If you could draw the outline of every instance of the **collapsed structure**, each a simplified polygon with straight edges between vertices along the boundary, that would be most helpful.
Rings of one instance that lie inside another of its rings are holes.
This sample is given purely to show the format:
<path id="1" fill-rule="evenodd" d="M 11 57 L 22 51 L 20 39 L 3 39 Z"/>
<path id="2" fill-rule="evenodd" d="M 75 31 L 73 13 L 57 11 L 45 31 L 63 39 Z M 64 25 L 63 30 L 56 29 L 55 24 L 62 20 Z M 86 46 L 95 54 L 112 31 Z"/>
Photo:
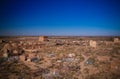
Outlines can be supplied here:
<path id="1" fill-rule="evenodd" d="M 2 41 L 4 40 L 0 39 L 0 43 L 4 42 Z"/>
<path id="2" fill-rule="evenodd" d="M 40 36 L 39 39 L 39 41 L 43 42 L 44 41 L 48 41 L 48 37 L 46 36 Z"/>
<path id="3" fill-rule="evenodd" d="M 100 40 L 92 41 L 96 39 L 84 40 L 80 40 L 75 38 L 73 39 L 69 38 L 65 39 L 55 38 L 49 38 L 49 41 L 47 41 L 48 39 L 47 37 L 41 36 L 38 42 L 38 38 L 33 40 L 34 39 L 25 40 L 27 39 L 14 41 L 8 43 L 4 43 L 1 46 L 3 54 L 2 56 L 10 62 L 12 62 L 15 60 L 18 60 L 18 62 L 14 62 L 16 64 L 15 66 L 19 65 L 21 63 L 28 67 L 29 68 L 31 72 L 29 72 L 30 71 L 26 69 L 22 69 L 21 65 L 19 69 L 28 71 L 29 73 L 19 71 L 18 75 L 21 77 L 21 72 L 22 74 L 26 73 L 25 75 L 22 75 L 24 79 L 55 79 L 53 78 L 60 79 L 99 79 L 106 78 L 111 79 L 109 73 L 113 73 L 115 76 L 116 72 L 118 75 L 120 71 L 120 64 L 119 59 L 120 55 L 120 51 L 119 47 L 120 45 L 119 43 L 115 44 L 114 43 L 113 41 L 98 41 Z M 25 77 L 27 73 L 30 77 L 28 78 Z M 35 75 L 33 77 L 32 75 L 34 71 Z M 89 77 L 92 76 L 91 78 L 86 78 Z M 114 77 L 113 79 L 118 79 Z M 8 78 L 4 78 L 2 79 L 6 79 Z M 14 78 L 16 79 L 18 79 L 19 78 Z M 118 41 L 118 39 L 115 40 Z M 103 76 L 102 78 L 101 74 Z M 101 78 L 99 78 L 97 77 L 101 77 Z M 13 78 L 9 78 L 12 79 L 14 79 Z M 55 41 L 58 40 L 60 41 Z M 107 43 L 108 45 L 105 44 Z M 23 51 L 24 53 L 21 52 Z M 0 73 L 1 75 L 1 71 Z"/>
<path id="4" fill-rule="evenodd" d="M 21 48 L 16 45 L 7 43 L 8 44 L 5 44 L 1 50 L 3 54 L 3 57 L 13 56 L 22 54 L 24 52 L 22 48 Z"/>
<path id="5" fill-rule="evenodd" d="M 91 45 L 89 46 L 96 48 L 97 43 L 95 42 L 97 41 L 90 40 L 89 44 Z"/>
<path id="6" fill-rule="evenodd" d="M 118 43 L 119 42 L 119 38 L 114 38 L 114 43 Z"/>

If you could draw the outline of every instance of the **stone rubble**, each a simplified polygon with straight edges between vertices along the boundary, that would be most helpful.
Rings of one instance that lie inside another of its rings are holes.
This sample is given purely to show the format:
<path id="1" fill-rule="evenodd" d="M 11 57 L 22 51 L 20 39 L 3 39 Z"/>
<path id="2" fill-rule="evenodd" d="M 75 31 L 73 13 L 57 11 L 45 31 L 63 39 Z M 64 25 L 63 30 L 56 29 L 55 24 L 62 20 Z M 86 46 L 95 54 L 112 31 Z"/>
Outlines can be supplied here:
<path id="1" fill-rule="evenodd" d="M 4 43 L 0 43 L 1 47 L 0 50 L 0 71 L 9 72 L 5 74 L 6 73 L 0 72 L 0 79 L 94 79 L 106 79 L 104 78 L 112 79 L 116 79 L 115 75 L 117 75 L 116 76 L 120 78 L 119 74 L 120 70 L 120 61 L 119 63 L 120 55 L 120 43 L 115 44 L 113 40 L 111 41 L 106 41 L 101 40 L 89 39 L 86 37 L 87 40 L 83 40 L 83 38 L 80 39 L 76 38 L 62 38 L 49 37 L 44 39 L 50 40 L 48 41 L 43 40 L 44 38 L 45 37 L 36 38 L 32 38 L 24 37 L 24 39 L 20 38 L 21 39 L 11 40 L 7 41 L 9 42 Z M 5 78 L 4 75 L 8 75 Z M 110 75 L 113 74 L 114 74 L 114 75 Z"/>

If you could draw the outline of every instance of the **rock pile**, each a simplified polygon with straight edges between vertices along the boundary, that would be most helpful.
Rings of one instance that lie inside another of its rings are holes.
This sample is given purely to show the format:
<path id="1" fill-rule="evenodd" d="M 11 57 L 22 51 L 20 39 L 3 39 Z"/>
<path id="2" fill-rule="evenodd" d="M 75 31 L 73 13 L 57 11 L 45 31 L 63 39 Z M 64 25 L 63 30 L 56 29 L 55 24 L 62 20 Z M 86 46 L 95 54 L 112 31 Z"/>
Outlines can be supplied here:
<path id="1" fill-rule="evenodd" d="M 9 55 L 7 56 L 19 55 L 23 53 L 24 52 L 22 48 L 21 48 L 16 45 L 13 45 L 8 43 L 3 46 L 2 51 L 4 54 L 3 53 L 4 56 L 7 55 L 5 56 Z"/>

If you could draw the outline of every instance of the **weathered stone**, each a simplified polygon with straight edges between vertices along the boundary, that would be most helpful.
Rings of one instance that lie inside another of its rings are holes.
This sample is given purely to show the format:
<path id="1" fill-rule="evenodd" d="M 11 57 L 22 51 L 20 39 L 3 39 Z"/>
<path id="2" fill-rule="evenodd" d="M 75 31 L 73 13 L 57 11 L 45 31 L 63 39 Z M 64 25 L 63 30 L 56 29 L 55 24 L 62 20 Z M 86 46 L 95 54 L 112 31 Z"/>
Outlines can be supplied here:
<path id="1" fill-rule="evenodd" d="M 69 55 L 68 53 L 68 57 L 75 57 L 75 54 L 74 53 L 70 53 Z"/>
<path id="2" fill-rule="evenodd" d="M 96 48 L 97 43 L 95 42 L 97 41 L 90 40 L 89 44 L 91 45 L 89 46 Z"/>
<path id="3" fill-rule="evenodd" d="M 35 57 L 36 54 L 34 53 L 30 53 L 29 52 L 28 57 L 31 58 Z"/>
<path id="4" fill-rule="evenodd" d="M 8 58 L 8 61 L 18 61 L 19 59 L 19 57 L 17 56 L 12 56 Z"/>
<path id="5" fill-rule="evenodd" d="M 23 55 L 19 56 L 20 61 L 25 61 L 25 57 L 26 56 Z"/>
<path id="6" fill-rule="evenodd" d="M 19 52 L 17 50 L 13 50 L 13 54 L 18 54 Z"/>
<path id="7" fill-rule="evenodd" d="M 115 43 L 119 42 L 119 38 L 114 38 L 114 43 Z"/>
<path id="8" fill-rule="evenodd" d="M 39 41 L 43 42 L 44 41 L 48 41 L 48 37 L 46 36 L 40 36 L 39 39 Z"/>
<path id="9" fill-rule="evenodd" d="M 8 53 L 3 53 L 3 57 L 8 58 Z"/>
<path id="10" fill-rule="evenodd" d="M 87 65 L 93 65 L 95 63 L 95 59 L 93 58 L 88 58 L 90 59 L 86 60 L 84 64 Z"/>
<path id="11" fill-rule="evenodd" d="M 36 57 L 35 57 L 31 59 L 31 62 L 39 62 L 39 59 Z"/>
<path id="12" fill-rule="evenodd" d="M 31 62 L 31 59 L 29 58 L 25 61 L 30 62 Z"/>
<path id="13" fill-rule="evenodd" d="M 6 53 L 11 52 L 12 48 L 10 44 L 9 45 L 8 43 L 4 45 L 3 49 L 2 49 L 4 53 Z"/>
<path id="14" fill-rule="evenodd" d="M 62 62 L 62 60 L 57 60 L 58 63 Z"/>
<path id="15" fill-rule="evenodd" d="M 17 48 L 18 47 L 17 43 L 13 43 L 10 45 L 14 48 Z"/>
<path id="16" fill-rule="evenodd" d="M 74 58 L 63 58 L 63 61 L 66 62 L 74 62 Z"/>
<path id="17" fill-rule="evenodd" d="M 3 43 L 3 41 L 4 40 L 0 39 L 0 43 Z"/>
<path id="18" fill-rule="evenodd" d="M 55 54 L 54 53 L 50 53 L 46 55 L 51 58 L 51 57 L 55 57 Z"/>

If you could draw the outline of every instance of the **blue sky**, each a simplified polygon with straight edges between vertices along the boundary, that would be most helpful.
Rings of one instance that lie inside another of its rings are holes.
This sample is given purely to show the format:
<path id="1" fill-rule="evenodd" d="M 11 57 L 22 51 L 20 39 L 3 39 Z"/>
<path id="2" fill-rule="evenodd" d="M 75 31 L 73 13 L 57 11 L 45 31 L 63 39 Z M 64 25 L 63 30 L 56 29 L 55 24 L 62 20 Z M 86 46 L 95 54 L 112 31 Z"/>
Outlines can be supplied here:
<path id="1" fill-rule="evenodd" d="M 109 35 L 120 36 L 120 1 L 118 0 L 4 0 L 0 2 L 0 35 L 61 35 L 88 36 L 105 36 Z"/>

